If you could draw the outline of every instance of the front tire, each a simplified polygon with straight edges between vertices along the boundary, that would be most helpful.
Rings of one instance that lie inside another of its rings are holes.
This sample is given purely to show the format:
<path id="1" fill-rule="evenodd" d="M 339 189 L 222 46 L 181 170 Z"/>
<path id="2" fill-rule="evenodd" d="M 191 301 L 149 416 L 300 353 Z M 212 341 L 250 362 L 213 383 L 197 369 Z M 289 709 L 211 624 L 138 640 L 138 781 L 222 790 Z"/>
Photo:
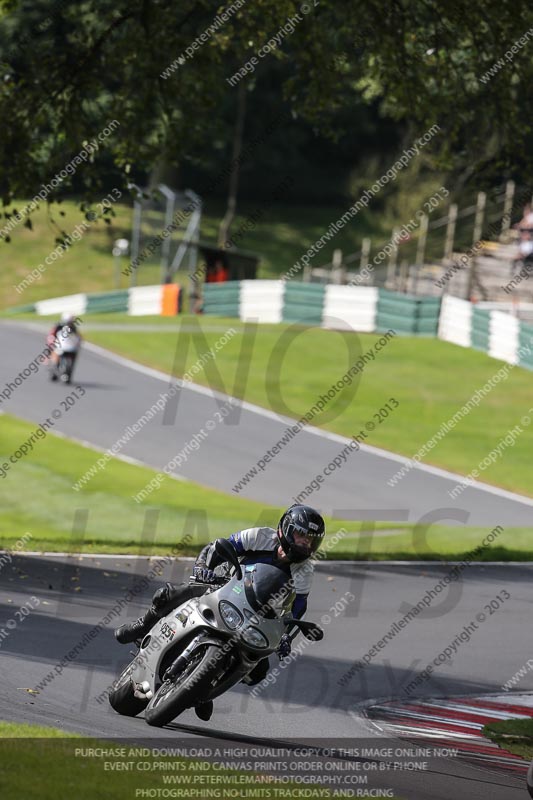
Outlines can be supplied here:
<path id="1" fill-rule="evenodd" d="M 130 674 L 128 666 L 119 678 L 114 688 L 109 691 L 109 702 L 113 709 L 118 713 L 125 716 L 135 717 L 147 707 L 148 700 L 138 698 L 134 696 L 135 686 Z"/>
<path id="2" fill-rule="evenodd" d="M 185 710 L 208 698 L 206 696 L 211 688 L 214 675 L 220 670 L 221 664 L 220 654 L 221 647 L 206 644 L 201 646 L 193 653 L 187 666 L 175 679 L 164 681 L 148 705 L 145 715 L 146 722 L 152 726 L 161 727 L 169 723 Z"/>

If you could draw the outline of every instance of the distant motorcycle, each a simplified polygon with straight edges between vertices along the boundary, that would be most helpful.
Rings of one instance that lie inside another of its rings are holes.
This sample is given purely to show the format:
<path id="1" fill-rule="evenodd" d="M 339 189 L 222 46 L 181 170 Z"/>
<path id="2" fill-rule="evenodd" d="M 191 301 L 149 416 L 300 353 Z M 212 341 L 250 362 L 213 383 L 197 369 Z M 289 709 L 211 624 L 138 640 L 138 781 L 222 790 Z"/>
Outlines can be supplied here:
<path id="1" fill-rule="evenodd" d="M 159 727 L 169 723 L 187 709 L 217 697 L 239 682 L 253 670 L 259 660 L 275 652 L 284 633 L 292 626 L 297 626 L 309 640 L 318 641 L 323 638 L 323 630 L 314 623 L 295 619 L 289 613 L 294 595 L 289 575 L 277 567 L 262 563 L 247 564 L 242 568 L 233 547 L 225 539 L 218 539 L 215 544 L 216 551 L 233 566 L 232 574 L 223 579 L 223 587 L 210 586 L 202 596 L 189 600 L 158 621 L 141 642 L 138 654 L 122 673 L 109 693 L 109 701 L 114 710 L 123 715 L 135 716 L 145 709 L 145 720 L 150 725 Z"/>
<path id="2" fill-rule="evenodd" d="M 50 377 L 52 381 L 58 380 L 67 384 L 71 383 L 74 365 L 80 345 L 81 339 L 79 335 L 71 330 L 61 329 L 56 338 L 54 345 L 54 352 L 57 357 L 57 361 L 51 363 L 50 370 Z"/>

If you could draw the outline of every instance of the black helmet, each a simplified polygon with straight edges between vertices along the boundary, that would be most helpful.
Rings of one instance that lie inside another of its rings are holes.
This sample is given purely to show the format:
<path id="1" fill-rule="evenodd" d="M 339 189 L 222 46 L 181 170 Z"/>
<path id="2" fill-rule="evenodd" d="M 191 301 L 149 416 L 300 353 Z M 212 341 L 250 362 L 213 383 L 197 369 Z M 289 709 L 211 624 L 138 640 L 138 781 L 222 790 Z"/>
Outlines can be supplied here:
<path id="1" fill-rule="evenodd" d="M 304 561 L 317 551 L 325 535 L 325 525 L 322 516 L 314 509 L 306 505 L 294 504 L 282 516 L 279 522 L 277 532 L 279 541 L 283 550 L 291 562 L 298 563 Z"/>

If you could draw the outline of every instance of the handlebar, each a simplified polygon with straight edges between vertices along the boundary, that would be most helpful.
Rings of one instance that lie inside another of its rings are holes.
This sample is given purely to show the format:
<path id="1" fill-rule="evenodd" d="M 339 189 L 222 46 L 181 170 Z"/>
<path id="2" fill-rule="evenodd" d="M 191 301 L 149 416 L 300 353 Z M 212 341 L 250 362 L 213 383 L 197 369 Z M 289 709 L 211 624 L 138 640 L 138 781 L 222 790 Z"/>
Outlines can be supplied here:
<path id="1" fill-rule="evenodd" d="M 196 579 L 194 576 L 189 576 L 189 585 L 200 585 L 209 587 L 210 586 L 219 586 L 223 585 L 227 582 L 228 578 L 217 578 L 216 580 L 207 582 Z"/>
<path id="2" fill-rule="evenodd" d="M 316 623 L 291 617 L 285 617 L 284 622 L 287 627 L 293 626 L 299 629 L 308 640 L 313 641 L 321 641 L 324 636 L 324 632 Z"/>

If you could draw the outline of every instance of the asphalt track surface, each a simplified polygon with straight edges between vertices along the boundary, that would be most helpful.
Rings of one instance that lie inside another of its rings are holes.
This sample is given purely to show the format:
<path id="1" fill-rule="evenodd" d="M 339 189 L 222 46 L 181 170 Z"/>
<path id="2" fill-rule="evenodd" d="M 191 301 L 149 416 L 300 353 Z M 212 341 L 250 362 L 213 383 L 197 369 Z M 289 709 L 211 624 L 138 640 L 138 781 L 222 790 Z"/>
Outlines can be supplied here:
<path id="1" fill-rule="evenodd" d="M 443 602 L 412 622 L 370 665 L 343 687 L 337 682 L 406 610 L 401 603 L 415 603 L 440 579 L 445 568 L 427 564 L 422 566 L 331 564 L 318 567 L 308 618 L 318 620 L 325 614 L 332 616 L 324 641 L 313 645 L 256 699 L 241 685 L 217 701 L 212 721 L 202 724 L 190 710 L 166 731 L 149 728 L 142 719 L 122 718 L 97 699 L 131 657 L 114 640 L 110 628 L 103 631 L 57 676 L 55 666 L 149 568 L 144 559 L 34 557 L 16 556 L 0 570 L 0 629 L 15 618 L 15 612 L 34 595 L 41 601 L 38 608 L 9 630 L 9 636 L 1 641 L 2 675 L 0 718 L 50 725 L 92 736 L 195 739 L 199 736 L 275 743 L 322 740 L 368 741 L 378 733 L 361 711 L 370 700 L 402 697 L 402 687 L 430 662 L 497 593 L 506 588 L 512 598 L 445 664 L 421 688 L 419 694 L 432 697 L 496 692 L 529 658 L 530 589 L 533 567 L 471 566 Z M 446 493 L 457 480 L 439 471 L 415 469 L 394 489 L 385 482 L 403 464 L 402 458 L 366 447 L 354 456 L 310 500 L 325 511 L 356 519 L 418 520 L 426 513 L 443 522 L 462 508 L 463 520 L 471 524 L 529 525 L 533 501 L 486 488 L 467 489 L 455 504 Z M 106 450 L 168 389 L 168 378 L 87 345 L 81 355 L 76 378 L 87 394 L 54 421 L 53 430 Z M 289 421 L 245 404 L 237 425 L 217 424 L 180 470 L 178 475 L 227 491 L 280 436 Z M 524 796 L 523 781 L 515 776 L 491 772 L 456 760 L 442 760 L 429 772 L 395 774 L 387 780 L 400 796 L 415 800 L 489 797 L 498 800 Z M 183 388 L 177 409 L 165 421 L 162 412 L 123 447 L 122 454 L 160 470 L 215 414 L 224 400 L 205 389 Z M 304 430 L 241 495 L 278 506 L 298 491 L 345 446 L 342 437 Z M 52 413 L 72 388 L 50 383 L 43 367 L 24 381 L 0 407 L 38 425 Z M 42 330 L 10 322 L 0 324 L 3 357 L 0 366 L 0 390 L 36 358 L 44 346 Z M 191 564 L 179 561 L 123 612 L 120 622 L 136 617 L 146 606 L 153 590 L 164 580 L 179 581 Z M 349 590 L 358 598 L 346 613 L 334 618 L 333 605 Z M 27 692 L 51 674 L 53 678 L 37 695 Z M 533 689 L 529 675 L 519 688 Z"/>
<path id="2" fill-rule="evenodd" d="M 1 641 L 2 685 L 0 692 L 0 719 L 42 724 L 97 737 L 159 741 L 188 742 L 224 740 L 234 746 L 243 743 L 282 745 L 345 743 L 346 748 L 362 742 L 384 743 L 361 711 L 372 699 L 404 697 L 403 689 L 503 588 L 511 595 L 502 608 L 488 618 L 450 661 L 436 668 L 434 675 L 419 691 L 419 695 L 436 697 L 496 692 L 530 657 L 531 586 L 533 565 L 469 566 L 459 581 L 433 601 L 432 607 L 409 623 L 366 668 L 343 688 L 338 683 L 343 675 L 396 621 L 447 573 L 445 565 L 367 565 L 339 563 L 318 565 L 307 617 L 315 622 L 330 616 L 322 643 L 313 643 L 256 699 L 242 684 L 215 701 L 215 711 L 209 723 L 200 722 L 190 710 L 165 729 L 149 728 L 142 718 L 119 717 L 100 696 L 130 659 L 128 646 L 118 646 L 108 625 L 60 671 L 54 668 L 150 568 L 146 558 L 31 556 L 16 556 L 0 570 L 0 627 L 10 631 Z M 441 758 L 426 771 L 388 773 L 382 784 L 393 788 L 399 797 L 417 800 L 479 799 L 506 800 L 526 797 L 523 777 L 471 765 L 458 759 Z M 145 607 L 154 588 L 164 580 L 180 581 L 190 572 L 190 561 L 175 561 L 123 611 L 119 623 L 134 618 Z M 36 610 L 13 626 L 16 611 L 34 595 L 40 602 Z M 336 617 L 332 608 L 349 591 L 357 600 Z M 520 690 L 533 690 L 533 677 L 529 673 L 520 684 Z M 29 693 L 50 674 L 54 678 L 36 694 Z"/>
<path id="3" fill-rule="evenodd" d="M 406 461 L 393 453 L 364 446 L 351 456 L 306 501 L 337 518 L 405 521 L 452 522 L 471 525 L 530 525 L 533 499 L 480 484 L 466 490 L 454 501 L 447 494 L 460 479 L 450 473 L 427 467 L 414 468 L 393 488 L 386 482 Z M 237 416 L 221 417 L 220 408 L 228 399 L 209 390 L 191 385 L 184 387 L 172 402 L 120 448 L 120 454 L 161 470 L 203 429 L 207 435 L 172 474 L 231 494 L 232 488 L 280 438 L 292 420 L 245 403 Z M 82 350 L 74 378 L 86 391 L 86 395 L 54 421 L 53 431 L 84 441 L 104 451 L 114 445 L 129 427 L 139 420 L 169 387 L 169 377 L 87 344 Z M 310 426 L 299 433 L 238 495 L 275 506 L 288 504 L 341 452 L 349 440 Z M 49 418 L 71 388 L 49 382 L 45 367 L 41 367 L 0 403 L 0 409 L 38 424 Z M 37 357 L 44 347 L 43 325 L 8 322 L 0 323 L 2 354 L 0 366 L 0 391 Z"/>

